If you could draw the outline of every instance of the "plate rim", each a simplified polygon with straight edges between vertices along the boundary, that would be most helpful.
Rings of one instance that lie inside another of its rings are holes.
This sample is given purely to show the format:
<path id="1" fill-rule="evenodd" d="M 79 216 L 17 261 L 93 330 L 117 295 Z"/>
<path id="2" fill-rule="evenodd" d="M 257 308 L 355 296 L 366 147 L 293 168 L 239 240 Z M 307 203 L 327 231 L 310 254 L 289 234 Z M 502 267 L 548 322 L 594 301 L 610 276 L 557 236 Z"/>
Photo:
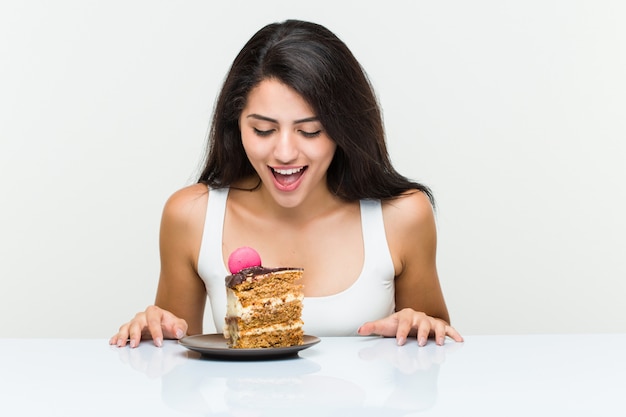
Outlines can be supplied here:
<path id="1" fill-rule="evenodd" d="M 301 351 L 321 342 L 320 338 L 316 336 L 304 334 L 304 344 L 284 347 L 270 348 L 260 348 L 236 349 L 228 347 L 222 333 L 209 333 L 203 334 L 186 336 L 178 340 L 178 344 L 190 350 L 198 352 L 205 356 L 212 357 L 231 358 L 269 358 L 273 357 L 294 355 Z M 212 347 L 203 346 L 188 342 L 198 339 L 207 337 L 220 338 L 224 341 L 224 346 Z"/>

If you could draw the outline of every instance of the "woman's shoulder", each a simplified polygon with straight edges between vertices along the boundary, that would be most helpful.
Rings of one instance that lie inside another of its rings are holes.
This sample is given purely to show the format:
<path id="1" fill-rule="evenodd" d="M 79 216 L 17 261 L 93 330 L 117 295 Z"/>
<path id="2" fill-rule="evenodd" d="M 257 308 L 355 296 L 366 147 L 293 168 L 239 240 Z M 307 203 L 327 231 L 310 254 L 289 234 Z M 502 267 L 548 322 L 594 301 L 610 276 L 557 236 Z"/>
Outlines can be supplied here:
<path id="1" fill-rule="evenodd" d="M 416 190 L 410 190 L 395 198 L 386 200 L 382 204 L 385 223 L 391 226 L 399 227 L 405 230 L 413 228 L 434 221 L 434 213 L 432 204 L 430 199 L 426 193 Z"/>
<path id="2" fill-rule="evenodd" d="M 411 191 L 393 199 L 383 202 L 383 218 L 388 244 L 395 265 L 396 276 L 400 276 L 406 269 L 408 264 L 420 259 L 425 259 L 436 252 L 436 230 L 433 206 L 428 196 L 422 191 Z"/>
<path id="3" fill-rule="evenodd" d="M 176 223 L 181 222 L 187 223 L 191 220 L 196 220 L 203 219 L 206 211 L 209 190 L 206 185 L 199 183 L 182 188 L 176 191 L 167 199 L 163 212 L 163 221 L 171 221 Z"/>

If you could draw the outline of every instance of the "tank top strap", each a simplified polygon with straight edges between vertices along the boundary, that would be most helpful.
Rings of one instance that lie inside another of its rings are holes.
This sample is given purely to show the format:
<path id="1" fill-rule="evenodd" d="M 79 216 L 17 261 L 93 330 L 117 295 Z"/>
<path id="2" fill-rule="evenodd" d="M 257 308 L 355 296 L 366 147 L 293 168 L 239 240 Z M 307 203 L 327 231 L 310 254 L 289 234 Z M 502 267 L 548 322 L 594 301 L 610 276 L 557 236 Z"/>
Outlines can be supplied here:
<path id="1" fill-rule="evenodd" d="M 394 270 L 393 263 L 389 249 L 385 231 L 382 209 L 382 205 L 380 200 L 360 200 L 361 218 L 361 222 L 364 246 L 364 270 L 367 271 L 374 269 L 378 271 L 382 270 L 388 273 Z"/>
<path id="2" fill-rule="evenodd" d="M 205 221 L 198 261 L 198 271 L 201 277 L 207 277 L 204 282 L 218 282 L 223 285 L 223 281 L 227 272 L 222 255 L 222 245 L 223 229 L 227 200 L 229 189 L 225 188 L 215 189 L 210 187 L 209 191 Z M 216 289 L 206 286 L 209 293 Z M 219 288 L 218 291 L 223 290 L 223 288 Z"/>

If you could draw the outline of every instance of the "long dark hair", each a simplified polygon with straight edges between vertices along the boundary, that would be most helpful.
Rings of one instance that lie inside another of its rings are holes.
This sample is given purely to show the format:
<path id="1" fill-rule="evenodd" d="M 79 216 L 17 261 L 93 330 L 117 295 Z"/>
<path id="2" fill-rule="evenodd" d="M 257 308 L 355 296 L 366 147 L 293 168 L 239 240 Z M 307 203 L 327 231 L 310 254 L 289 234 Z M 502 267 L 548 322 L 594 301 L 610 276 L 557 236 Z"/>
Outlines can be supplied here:
<path id="1" fill-rule="evenodd" d="M 321 25 L 295 20 L 289 20 L 282 23 L 269 24 L 255 34 L 235 58 L 216 102 L 209 137 L 209 150 L 205 165 L 198 181 L 216 188 L 229 186 L 239 180 L 256 173 L 247 158 L 242 144 L 238 121 L 250 91 L 264 79 L 273 78 L 287 85 L 301 95 L 313 109 L 330 138 L 336 142 L 336 151 L 327 173 L 329 191 L 348 201 L 363 199 L 390 199 L 410 190 L 423 191 L 434 204 L 430 188 L 401 176 L 392 166 L 388 153 L 380 108 L 372 87 L 364 71 L 347 46 L 333 33 Z"/>

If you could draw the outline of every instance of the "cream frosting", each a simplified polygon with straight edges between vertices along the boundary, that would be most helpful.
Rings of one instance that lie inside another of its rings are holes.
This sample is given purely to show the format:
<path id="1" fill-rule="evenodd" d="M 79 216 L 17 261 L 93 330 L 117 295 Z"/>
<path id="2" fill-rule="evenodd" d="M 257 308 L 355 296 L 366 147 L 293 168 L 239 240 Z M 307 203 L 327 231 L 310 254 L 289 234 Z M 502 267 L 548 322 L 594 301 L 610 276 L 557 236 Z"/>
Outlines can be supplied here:
<path id="1" fill-rule="evenodd" d="M 240 317 L 244 320 L 249 319 L 254 313 L 255 307 L 253 306 L 244 307 L 231 289 L 227 287 L 227 317 Z M 300 302 L 304 298 L 302 294 L 297 294 L 289 293 L 284 299 L 281 297 L 275 297 L 260 299 L 259 298 L 258 303 L 268 306 L 273 307 L 283 304 L 299 300 Z"/>

